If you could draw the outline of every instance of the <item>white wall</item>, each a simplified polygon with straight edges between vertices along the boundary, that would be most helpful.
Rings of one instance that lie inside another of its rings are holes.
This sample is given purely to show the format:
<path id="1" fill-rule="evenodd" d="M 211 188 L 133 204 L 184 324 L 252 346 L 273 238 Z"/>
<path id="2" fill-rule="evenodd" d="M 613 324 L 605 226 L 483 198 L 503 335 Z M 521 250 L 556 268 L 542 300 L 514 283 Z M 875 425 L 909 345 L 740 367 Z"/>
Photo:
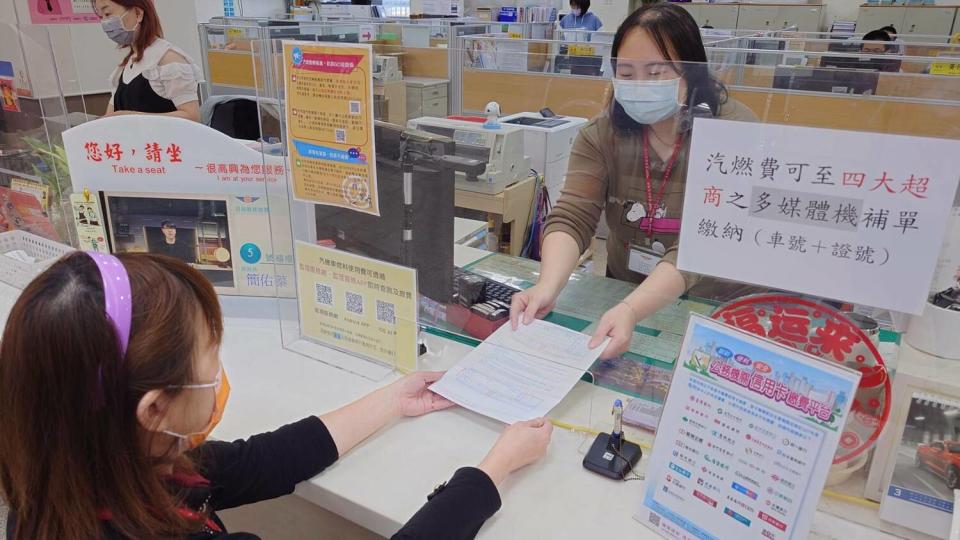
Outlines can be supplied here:
<path id="1" fill-rule="evenodd" d="M 271 17 L 284 13 L 284 0 L 235 0 L 236 8 L 236 15 L 246 17 Z M 201 3 L 204 0 L 196 0 Z M 218 1 L 216 0 L 207 0 L 210 1 Z"/>
<path id="2" fill-rule="evenodd" d="M 824 30 L 827 31 L 835 20 L 841 20 L 856 21 L 858 13 L 859 7 L 863 2 L 860 0 L 824 0 L 825 9 L 824 24 Z"/>
<path id="3" fill-rule="evenodd" d="M 24 37 L 24 53 L 20 53 L 20 45 L 14 32 L 0 32 L 0 57 L 11 56 L 16 73 L 28 72 L 35 96 L 44 97 L 56 95 L 57 79 L 65 94 L 70 95 L 110 92 L 109 76 L 124 56 L 103 33 L 98 24 L 83 24 L 35 26 L 29 24 L 28 0 L 0 0 L 0 23 L 15 24 L 17 12 L 22 22 L 21 33 Z M 199 64 L 201 63 L 198 24 L 222 13 L 222 3 L 215 0 L 162 0 L 155 3 L 167 39 L 180 47 Z M 53 68 L 48 38 L 52 43 L 57 69 Z"/>

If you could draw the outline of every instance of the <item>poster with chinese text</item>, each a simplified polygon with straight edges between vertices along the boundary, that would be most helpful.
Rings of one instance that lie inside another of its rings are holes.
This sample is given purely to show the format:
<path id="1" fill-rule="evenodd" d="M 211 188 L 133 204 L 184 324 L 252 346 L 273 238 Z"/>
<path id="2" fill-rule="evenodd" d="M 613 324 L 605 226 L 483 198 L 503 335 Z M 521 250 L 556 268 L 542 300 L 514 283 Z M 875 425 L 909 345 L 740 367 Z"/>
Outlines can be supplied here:
<path id="1" fill-rule="evenodd" d="M 265 154 L 200 123 L 159 116 L 117 116 L 82 124 L 62 134 L 75 193 L 90 192 L 90 201 L 70 199 L 82 241 L 90 249 L 107 245 L 113 253 L 143 252 L 158 253 L 180 259 L 204 274 L 221 294 L 292 298 L 295 290 L 293 251 L 284 183 L 286 170 L 281 157 Z"/>
<path id="2" fill-rule="evenodd" d="M 806 538 L 860 378 L 860 374 L 695 314 L 690 319 L 668 397 L 663 409 L 650 461 L 642 506 L 635 518 L 667 538 L 788 540 Z"/>
<path id="3" fill-rule="evenodd" d="M 297 287 L 302 335 L 317 342 L 409 372 L 417 369 L 418 350 L 417 339 L 417 283 L 414 269 L 384 262 L 343 251 L 297 241 L 295 247 L 297 270 Z"/>
<path id="4" fill-rule="evenodd" d="M 109 252 L 109 247 L 106 239 L 107 235 L 102 220 L 98 217 L 103 215 L 99 202 L 99 198 L 77 193 L 70 195 L 70 206 L 78 237 L 78 246 L 82 251 Z"/>
<path id="5" fill-rule="evenodd" d="M 372 50 L 371 45 L 335 44 L 313 44 L 306 42 L 284 42 L 283 55 L 286 104 L 286 135 L 293 195 L 296 199 L 306 202 L 341 207 L 379 216 L 379 206 L 376 173 L 372 72 L 371 68 Z"/>
<path id="6" fill-rule="evenodd" d="M 858 304 L 917 314 L 922 311 L 937 262 L 960 173 L 960 143 L 952 140 L 698 118 L 693 126 L 677 265 L 681 270 Z"/>
<path id="7" fill-rule="evenodd" d="M 41 24 L 45 25 L 56 24 L 93 23 L 99 22 L 99 18 L 94 10 L 94 2 L 90 0 L 26 0 L 28 7 L 32 24 Z"/>
<path id="8" fill-rule="evenodd" d="M 0 61 L 0 106 L 3 110 L 11 112 L 20 112 L 17 94 L 13 64 L 8 61 Z"/>

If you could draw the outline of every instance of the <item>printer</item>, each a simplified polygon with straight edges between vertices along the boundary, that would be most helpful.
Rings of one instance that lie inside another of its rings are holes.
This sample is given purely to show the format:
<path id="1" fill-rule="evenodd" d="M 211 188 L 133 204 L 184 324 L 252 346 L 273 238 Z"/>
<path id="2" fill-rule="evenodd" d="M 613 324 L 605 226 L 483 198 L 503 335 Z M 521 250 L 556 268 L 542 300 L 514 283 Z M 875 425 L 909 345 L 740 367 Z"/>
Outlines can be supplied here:
<path id="1" fill-rule="evenodd" d="M 531 167 L 543 176 L 551 201 L 556 202 L 559 198 L 564 182 L 572 146 L 580 129 L 584 127 L 589 120 L 580 117 L 560 116 L 544 117 L 541 113 L 521 112 L 503 117 L 499 120 L 502 125 L 518 126 L 524 133 L 524 151 L 531 159 Z"/>
<path id="2" fill-rule="evenodd" d="M 474 176 L 460 171 L 456 172 L 456 188 L 464 190 L 492 194 L 500 193 L 507 187 L 528 176 L 530 168 L 530 159 L 524 155 L 524 131 L 518 127 L 502 124 L 496 129 L 485 128 L 483 124 L 475 122 L 431 117 L 423 117 L 409 120 L 407 125 L 408 129 L 414 129 L 451 138 L 456 142 L 456 155 L 465 158 L 477 160 L 486 164 L 484 172 Z"/>
<path id="3" fill-rule="evenodd" d="M 402 80 L 403 76 L 399 68 L 399 62 L 398 57 L 387 55 L 375 55 L 373 66 L 373 77 L 377 82 L 382 83 L 397 81 Z"/>

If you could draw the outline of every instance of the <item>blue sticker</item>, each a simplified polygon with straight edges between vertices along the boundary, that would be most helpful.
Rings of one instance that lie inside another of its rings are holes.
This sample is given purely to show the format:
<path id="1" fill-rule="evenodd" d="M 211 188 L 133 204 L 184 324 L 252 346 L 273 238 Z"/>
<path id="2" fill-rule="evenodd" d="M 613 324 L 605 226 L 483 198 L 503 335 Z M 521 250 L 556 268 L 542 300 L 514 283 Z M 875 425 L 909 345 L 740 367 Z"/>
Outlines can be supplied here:
<path id="1" fill-rule="evenodd" d="M 241 257 L 243 261 L 249 264 L 255 264 L 260 261 L 262 254 L 260 248 L 256 244 L 250 243 L 246 243 L 241 246 Z"/>

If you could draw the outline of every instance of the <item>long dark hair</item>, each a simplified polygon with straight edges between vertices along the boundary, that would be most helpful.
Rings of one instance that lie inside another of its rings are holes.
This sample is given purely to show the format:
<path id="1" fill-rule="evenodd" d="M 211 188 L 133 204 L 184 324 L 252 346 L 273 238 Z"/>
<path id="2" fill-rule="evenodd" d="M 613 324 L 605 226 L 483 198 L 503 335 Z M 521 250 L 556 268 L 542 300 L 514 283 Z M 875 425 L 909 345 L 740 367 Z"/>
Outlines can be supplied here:
<path id="1" fill-rule="evenodd" d="M 644 5 L 629 15 L 616 31 L 612 46 L 612 60 L 615 73 L 618 53 L 627 35 L 635 29 L 645 30 L 652 38 L 664 59 L 680 62 L 673 66 L 685 80 L 687 89 L 686 110 L 688 114 L 699 105 L 705 105 L 715 117 L 726 100 L 727 93 L 724 85 L 709 72 L 706 53 L 697 23 L 686 10 L 672 3 L 662 2 Z M 633 120 L 616 100 L 611 98 L 611 115 L 615 128 L 622 131 L 640 131 L 643 126 Z"/>
<path id="2" fill-rule="evenodd" d="M 202 526 L 175 511 L 181 502 L 168 492 L 156 466 L 172 461 L 176 471 L 192 472 L 195 467 L 184 457 L 158 458 L 150 454 L 150 440 L 137 419 L 136 408 L 146 391 L 195 382 L 194 360 L 203 332 L 209 332 L 212 343 L 219 343 L 222 336 L 221 313 L 214 288 L 198 271 L 177 260 L 152 254 L 119 255 L 130 279 L 133 303 L 131 333 L 126 355 L 120 355 L 116 333 L 105 312 L 103 283 L 94 261 L 85 254 L 75 253 L 62 258 L 29 284 L 12 309 L 0 345 L 0 494 L 12 509 L 16 524 L 12 540 L 43 538 L 77 540 L 102 537 L 102 526 L 97 513 L 108 510 L 112 528 L 128 538 L 182 537 Z M 165 390 L 174 396 L 179 390 Z"/>

